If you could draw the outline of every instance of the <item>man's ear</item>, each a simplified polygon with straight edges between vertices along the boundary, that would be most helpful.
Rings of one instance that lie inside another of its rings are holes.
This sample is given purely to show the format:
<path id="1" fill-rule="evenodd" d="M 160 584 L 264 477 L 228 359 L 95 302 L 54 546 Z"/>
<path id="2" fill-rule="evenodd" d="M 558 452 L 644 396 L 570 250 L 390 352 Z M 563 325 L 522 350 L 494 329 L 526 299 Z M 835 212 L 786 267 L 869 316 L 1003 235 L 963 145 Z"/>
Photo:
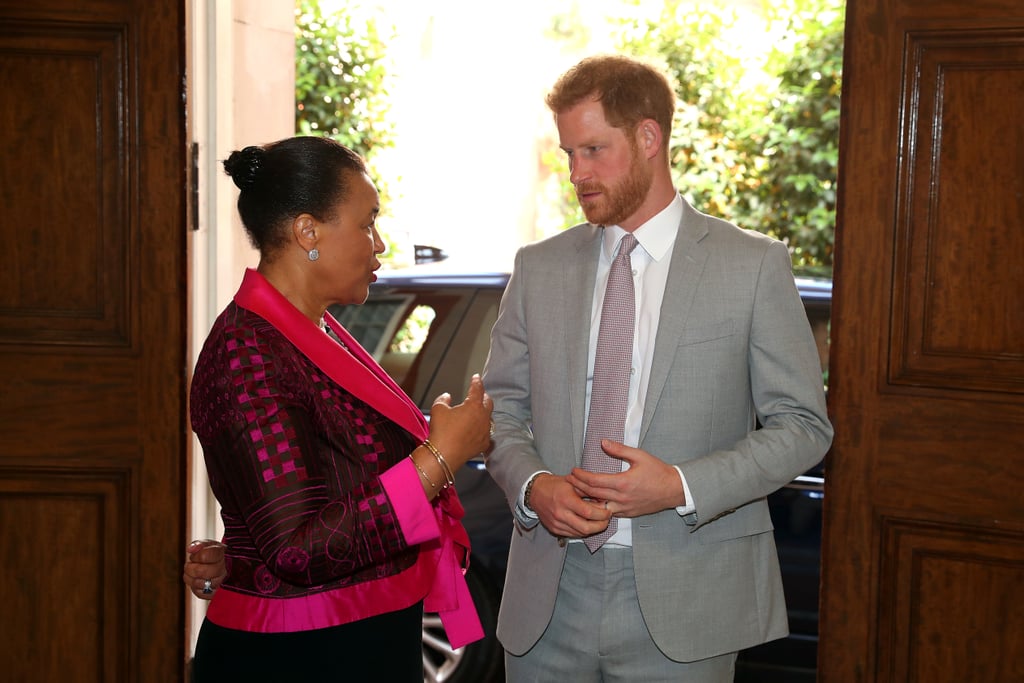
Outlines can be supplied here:
<path id="1" fill-rule="evenodd" d="M 319 237 L 319 224 L 313 216 L 307 213 L 303 213 L 293 219 L 291 228 L 294 241 L 305 251 L 308 252 L 316 247 Z"/>
<path id="2" fill-rule="evenodd" d="M 644 151 L 647 158 L 652 158 L 662 149 L 663 134 L 660 126 L 654 119 L 644 119 L 639 123 L 637 131 L 637 142 L 640 147 Z"/>

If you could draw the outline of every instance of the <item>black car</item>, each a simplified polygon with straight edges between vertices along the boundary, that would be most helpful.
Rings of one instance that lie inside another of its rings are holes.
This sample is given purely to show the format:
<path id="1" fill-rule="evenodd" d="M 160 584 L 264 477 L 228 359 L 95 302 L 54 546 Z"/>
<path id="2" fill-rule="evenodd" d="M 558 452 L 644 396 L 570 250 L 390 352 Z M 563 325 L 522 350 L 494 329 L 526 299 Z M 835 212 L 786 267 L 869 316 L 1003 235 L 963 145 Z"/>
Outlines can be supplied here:
<path id="1" fill-rule="evenodd" d="M 442 263 L 422 266 L 403 271 L 381 272 L 364 306 L 333 307 L 331 311 L 427 414 L 435 396 L 446 391 L 456 396 L 467 388 L 471 374 L 482 371 L 489 347 L 489 336 L 508 277 L 508 272 L 461 274 Z M 764 683 L 814 681 L 816 667 L 819 567 L 823 472 L 821 464 L 769 498 L 789 611 L 791 636 L 740 653 L 735 680 Z M 494 633 L 512 528 L 512 516 L 503 494 L 486 472 L 482 457 L 470 462 L 456 477 L 456 487 L 467 513 L 463 521 L 472 542 L 472 557 L 467 579 L 485 629 L 485 639 L 453 652 L 435 615 L 424 616 L 423 651 L 426 682 L 503 681 L 503 653 Z M 795 278 L 821 353 L 823 375 L 827 368 L 828 330 L 831 306 L 831 280 L 799 277 Z"/>

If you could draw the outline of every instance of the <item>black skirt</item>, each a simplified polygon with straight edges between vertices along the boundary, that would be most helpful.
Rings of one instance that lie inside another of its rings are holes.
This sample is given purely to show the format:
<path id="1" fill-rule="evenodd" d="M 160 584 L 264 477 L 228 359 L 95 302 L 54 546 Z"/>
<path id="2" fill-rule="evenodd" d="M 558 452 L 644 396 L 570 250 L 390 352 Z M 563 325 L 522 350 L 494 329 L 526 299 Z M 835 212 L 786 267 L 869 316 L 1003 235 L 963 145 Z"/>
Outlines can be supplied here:
<path id="1" fill-rule="evenodd" d="M 334 627 L 290 633 L 257 633 L 224 628 L 204 619 L 198 638 L 192 668 L 193 683 L 260 682 L 328 683 L 378 681 L 423 683 L 422 648 L 422 602 L 409 608 Z"/>

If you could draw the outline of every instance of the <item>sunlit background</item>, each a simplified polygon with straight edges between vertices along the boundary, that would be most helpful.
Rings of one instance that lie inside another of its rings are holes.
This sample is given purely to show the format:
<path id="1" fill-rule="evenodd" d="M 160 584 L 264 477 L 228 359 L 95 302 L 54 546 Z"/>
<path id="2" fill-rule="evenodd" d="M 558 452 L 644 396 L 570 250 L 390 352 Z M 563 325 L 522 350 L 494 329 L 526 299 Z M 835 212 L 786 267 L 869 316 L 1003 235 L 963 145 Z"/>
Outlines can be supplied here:
<path id="1" fill-rule="evenodd" d="M 676 186 L 697 208 L 786 240 L 796 265 L 831 267 L 842 35 L 840 0 L 524 0 L 513 6 L 475 0 L 318 0 L 320 16 L 344 14 L 352 33 L 335 45 L 343 53 L 357 49 L 360 36 L 376 24 L 383 46 L 371 63 L 339 57 L 373 73 L 370 82 L 382 71 L 390 144 L 374 144 L 368 159 L 387 202 L 378 225 L 393 249 L 387 268 L 412 265 L 414 244 L 434 245 L 450 256 L 432 267 L 458 271 L 507 270 L 519 246 L 551 235 L 580 220 L 544 95 L 560 74 L 585 55 L 606 52 L 643 53 L 671 61 L 680 96 L 671 149 Z M 232 150 L 300 133 L 325 134 L 325 130 L 303 130 L 298 98 L 303 34 L 297 12 L 317 0 L 188 0 L 191 13 L 189 102 L 191 134 L 195 147 L 197 188 L 190 244 L 190 368 L 212 322 L 235 293 L 243 268 L 257 266 L 259 255 L 247 242 L 235 208 L 237 190 L 220 165 Z M 200 456 L 190 469 L 189 538 L 218 538 L 224 532 Z M 339 112 L 336 132 L 342 138 L 369 118 L 358 112 Z M 188 605 L 190 649 L 207 606 L 197 599 Z M 318 27 L 307 48 L 316 69 L 328 51 Z M 324 101 L 322 73 L 315 73 L 309 102 Z M 775 47 L 785 46 L 783 68 L 768 66 Z M 202 453 L 193 439 L 192 454 Z"/>
<path id="2" fill-rule="evenodd" d="M 388 87 L 395 144 L 376 158 L 377 174 L 388 182 L 390 201 L 380 227 L 402 253 L 398 265 L 407 265 L 412 243 L 439 246 L 450 255 L 450 267 L 509 268 L 517 246 L 551 235 L 565 226 L 568 212 L 576 214 L 576 205 L 568 205 L 561 199 L 563 174 L 544 160 L 557 148 L 556 132 L 542 98 L 559 74 L 585 55 L 614 50 L 608 17 L 645 13 L 654 18 L 664 3 L 615 0 L 528 0 L 513 5 L 457 0 L 412 3 L 399 0 L 357 5 L 339 0 L 320 0 L 325 14 L 340 9 L 376 18 L 380 27 L 393 27 L 394 35 L 388 42 Z M 757 14 L 761 4 L 755 0 L 734 0 L 742 16 L 733 33 L 736 52 L 749 61 L 749 77 L 757 79 L 764 52 L 771 40 Z M 560 19 L 571 18 L 571 35 L 556 35 Z"/>

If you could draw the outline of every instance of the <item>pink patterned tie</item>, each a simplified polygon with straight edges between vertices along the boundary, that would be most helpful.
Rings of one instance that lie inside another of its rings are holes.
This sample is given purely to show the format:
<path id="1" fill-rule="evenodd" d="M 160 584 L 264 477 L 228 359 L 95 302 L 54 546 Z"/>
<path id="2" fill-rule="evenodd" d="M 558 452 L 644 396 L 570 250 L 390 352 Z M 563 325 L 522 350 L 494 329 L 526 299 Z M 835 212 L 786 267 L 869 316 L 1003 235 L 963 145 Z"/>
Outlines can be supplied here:
<path id="1" fill-rule="evenodd" d="M 635 311 L 634 288 L 630 254 L 637 244 L 635 237 L 628 232 L 620 241 L 619 253 L 613 261 L 609 273 L 599 327 L 589 409 L 581 467 L 590 471 L 604 473 L 618 473 L 621 469 L 621 461 L 608 456 L 601 447 L 601 439 L 623 442 L 632 357 Z M 589 550 L 595 553 L 617 530 L 617 519 L 612 518 L 607 529 L 584 540 Z"/>

